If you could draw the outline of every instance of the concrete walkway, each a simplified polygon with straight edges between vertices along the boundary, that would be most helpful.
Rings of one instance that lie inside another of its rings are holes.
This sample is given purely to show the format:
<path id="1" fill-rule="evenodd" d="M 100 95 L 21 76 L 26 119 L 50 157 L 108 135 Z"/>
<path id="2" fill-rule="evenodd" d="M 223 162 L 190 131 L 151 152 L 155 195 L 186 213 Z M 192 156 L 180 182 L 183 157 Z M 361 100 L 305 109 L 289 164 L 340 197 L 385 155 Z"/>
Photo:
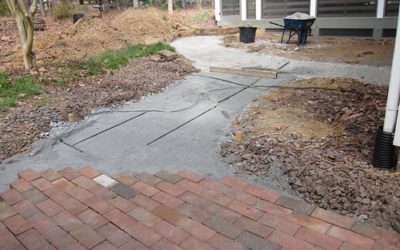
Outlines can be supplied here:
<path id="1" fill-rule="evenodd" d="M 241 112 L 256 97 L 267 93 L 269 85 L 277 85 L 289 79 L 293 79 L 293 75 L 288 73 L 280 74 L 277 80 L 205 72 L 209 65 L 221 66 L 258 65 L 270 68 L 279 68 L 287 59 L 247 53 L 238 50 L 225 48 L 218 45 L 218 36 L 186 38 L 174 41 L 172 45 L 176 47 L 178 52 L 195 62 L 196 66 L 205 70 L 175 83 L 162 93 L 144 98 L 141 102 L 126 104 L 121 108 L 94 114 L 78 124 L 53 130 L 49 139 L 39 142 L 32 152 L 15 156 L 0 165 L 0 189 L 4 190 L 22 168 L 30 167 L 38 171 L 50 167 L 56 170 L 69 166 L 94 165 L 99 171 L 112 175 L 120 171 L 133 172 L 147 171 L 153 173 L 162 169 L 174 172 L 183 168 L 188 168 L 207 176 L 217 177 L 234 174 L 227 161 L 219 157 L 218 150 L 219 142 L 233 118 Z M 291 61 L 283 70 L 293 72 L 296 77 L 306 77 L 312 75 L 350 76 L 354 70 L 357 78 L 377 83 L 389 77 L 387 69 L 383 69 L 364 66 L 351 66 L 310 62 Z M 279 189 L 283 182 L 257 178 L 245 180 Z"/>
<path id="2" fill-rule="evenodd" d="M 276 69 L 288 62 L 290 63 L 281 70 L 285 72 L 289 72 L 297 78 L 301 78 L 318 76 L 329 77 L 348 77 L 358 79 L 369 83 L 380 84 L 388 84 L 390 76 L 390 67 L 386 66 L 379 67 L 366 65 L 355 65 L 339 63 L 327 63 L 311 61 L 305 61 L 290 59 L 282 57 L 253 53 L 248 53 L 243 50 L 232 48 L 226 48 L 221 45 L 222 36 L 197 36 L 176 40 L 173 44 L 177 49 L 177 51 L 193 61 L 196 67 L 205 71 L 208 71 L 209 66 L 235 67 L 242 66 L 261 66 L 272 69 Z"/>
<path id="3" fill-rule="evenodd" d="M 252 185 L 230 176 L 217 179 L 211 179 L 190 171 L 182 170 L 175 174 L 165 171 L 160 171 L 153 175 L 146 173 L 119 173 L 111 178 L 90 167 L 84 167 L 79 169 L 66 168 L 57 172 L 51 169 L 42 172 L 26 169 L 18 173 L 19 179 L 11 183 L 11 189 L 0 194 L 0 249 L 103 249 L 112 250 L 116 249 L 153 250 L 169 249 L 174 250 L 223 250 L 268 249 L 272 250 L 287 249 L 400 249 L 400 235 L 395 233 L 348 218 L 277 193 L 271 190 Z"/>

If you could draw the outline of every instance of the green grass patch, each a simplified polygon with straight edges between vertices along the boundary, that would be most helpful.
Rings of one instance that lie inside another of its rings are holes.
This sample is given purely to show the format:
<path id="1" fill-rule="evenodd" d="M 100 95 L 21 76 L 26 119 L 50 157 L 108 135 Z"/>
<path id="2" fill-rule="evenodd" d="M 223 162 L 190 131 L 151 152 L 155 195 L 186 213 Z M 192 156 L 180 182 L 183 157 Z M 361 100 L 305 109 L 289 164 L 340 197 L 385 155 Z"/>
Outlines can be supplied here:
<path id="1" fill-rule="evenodd" d="M 162 50 L 166 50 L 175 51 L 175 49 L 169 45 L 161 42 L 145 45 L 142 44 L 138 45 L 130 45 L 124 48 L 116 50 L 108 50 L 96 56 L 91 57 L 90 59 L 84 62 L 72 62 L 67 65 L 54 65 L 57 70 L 57 77 L 51 80 L 50 83 L 61 87 L 70 82 L 76 81 L 85 76 L 92 75 L 98 75 L 105 72 L 107 70 L 115 70 L 127 64 L 131 58 L 149 56 L 153 55 Z"/>
<path id="2" fill-rule="evenodd" d="M 43 90 L 40 84 L 39 80 L 32 76 L 21 76 L 12 78 L 7 74 L 0 71 L 0 112 L 4 111 L 11 107 L 16 106 L 18 101 L 20 101 L 28 97 L 42 93 Z"/>
<path id="3" fill-rule="evenodd" d="M 197 12 L 194 16 L 193 19 L 198 22 L 203 22 L 209 19 L 210 19 L 211 16 L 210 12 L 206 11 L 201 11 Z"/>
<path id="4" fill-rule="evenodd" d="M 59 86 L 63 86 L 69 82 L 74 81 L 79 79 L 79 77 L 77 74 L 77 73 L 80 69 L 81 71 L 82 65 L 78 63 L 70 63 L 69 65 L 63 66 L 58 67 L 58 78 L 53 81 L 54 84 Z"/>
<path id="5" fill-rule="evenodd" d="M 175 51 L 173 47 L 167 44 L 160 42 L 147 45 L 130 45 L 124 48 L 118 50 L 114 50 L 103 52 L 103 53 L 88 60 L 83 66 L 87 71 L 90 75 L 96 75 L 100 73 L 105 69 L 109 69 L 113 70 L 125 65 L 128 64 L 130 58 L 135 58 L 140 57 L 149 56 L 153 55 L 162 50 L 166 50 Z"/>

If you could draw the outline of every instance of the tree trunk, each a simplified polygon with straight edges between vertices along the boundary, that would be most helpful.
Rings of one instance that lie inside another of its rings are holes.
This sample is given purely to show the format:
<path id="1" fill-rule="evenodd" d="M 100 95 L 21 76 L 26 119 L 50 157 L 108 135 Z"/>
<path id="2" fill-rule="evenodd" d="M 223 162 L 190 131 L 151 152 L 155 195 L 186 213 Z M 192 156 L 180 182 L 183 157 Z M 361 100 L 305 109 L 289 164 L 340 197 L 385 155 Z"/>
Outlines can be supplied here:
<path id="1" fill-rule="evenodd" d="M 185 8 L 186 0 L 181 0 L 182 9 L 183 8 Z"/>
<path id="2" fill-rule="evenodd" d="M 138 8 L 139 6 L 139 0 L 133 0 L 133 6 L 134 8 Z"/>
<path id="3" fill-rule="evenodd" d="M 39 0 L 39 3 L 41 15 L 43 18 L 46 14 L 44 5 L 43 0 Z"/>
<path id="4" fill-rule="evenodd" d="M 25 0 L 6 0 L 8 6 L 12 15 L 15 19 L 18 29 L 21 44 L 23 52 L 23 59 L 26 70 L 30 70 L 35 69 L 36 65 L 35 64 L 35 55 L 32 48 L 33 46 L 33 37 L 34 31 L 33 16 L 36 10 L 37 0 L 33 0 L 29 10 L 28 9 L 24 1 Z"/>

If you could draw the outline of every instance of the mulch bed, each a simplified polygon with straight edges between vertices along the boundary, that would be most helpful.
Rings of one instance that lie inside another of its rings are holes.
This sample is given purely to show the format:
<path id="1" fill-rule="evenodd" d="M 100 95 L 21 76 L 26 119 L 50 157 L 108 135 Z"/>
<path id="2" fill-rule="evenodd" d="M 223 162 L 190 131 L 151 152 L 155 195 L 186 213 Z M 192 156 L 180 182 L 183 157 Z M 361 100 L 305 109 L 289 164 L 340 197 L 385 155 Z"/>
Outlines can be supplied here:
<path id="1" fill-rule="evenodd" d="M 374 169 L 371 164 L 374 142 L 374 136 L 377 126 L 383 123 L 387 92 L 387 87 L 364 84 L 360 82 L 351 80 L 333 80 L 331 82 L 340 86 L 334 90 L 330 90 L 315 88 L 304 90 L 294 89 L 278 90 L 292 93 L 270 100 L 259 101 L 252 106 L 233 123 L 232 128 L 233 134 L 246 128 L 245 135 L 241 140 L 232 138 L 222 145 L 221 152 L 224 156 L 234 156 L 231 164 L 237 169 L 251 175 L 266 176 L 270 167 L 277 162 L 286 175 L 293 190 L 306 201 L 351 217 L 368 221 L 380 226 L 400 231 L 400 173 Z M 313 118 L 330 126 L 340 127 L 342 131 L 323 138 L 303 138 L 300 133 L 277 133 L 266 128 L 262 137 L 255 124 L 262 110 L 267 109 L 277 109 L 282 107 L 295 107 L 303 110 L 310 114 Z M 318 84 L 319 78 L 310 80 Z M 298 81 L 301 85 L 305 81 Z"/>
<path id="2" fill-rule="evenodd" d="M 30 149 L 33 142 L 40 138 L 46 137 L 48 132 L 51 128 L 51 123 L 58 122 L 74 122 L 80 120 L 94 108 L 107 107 L 114 105 L 121 104 L 126 101 L 135 101 L 148 94 L 157 93 L 161 91 L 176 80 L 181 79 L 188 74 L 195 71 L 195 70 L 187 60 L 179 56 L 176 60 L 168 62 L 154 62 L 147 58 L 140 58 L 132 59 L 127 66 L 117 71 L 98 77 L 87 77 L 62 87 L 46 86 L 47 94 L 40 96 L 41 101 L 34 98 L 25 103 L 21 103 L 18 107 L 11 109 L 0 115 L 0 162 L 15 154 L 23 152 Z M 47 103 L 43 104 L 46 99 Z"/>

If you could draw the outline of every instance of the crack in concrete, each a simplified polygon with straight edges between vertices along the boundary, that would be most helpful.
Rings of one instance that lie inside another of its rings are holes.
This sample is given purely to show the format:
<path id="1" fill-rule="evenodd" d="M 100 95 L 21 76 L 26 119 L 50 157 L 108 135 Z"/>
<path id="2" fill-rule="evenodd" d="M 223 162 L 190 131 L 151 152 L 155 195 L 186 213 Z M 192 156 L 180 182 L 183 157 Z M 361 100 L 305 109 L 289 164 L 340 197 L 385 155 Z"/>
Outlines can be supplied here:
<path id="1" fill-rule="evenodd" d="M 263 78 L 258 78 L 250 84 L 248 86 L 244 87 L 230 95 L 218 101 L 217 100 L 217 105 L 214 106 L 201 113 L 190 119 L 178 126 L 170 130 L 158 137 L 154 139 L 146 144 L 148 146 L 172 133 L 177 130 L 191 122 L 200 117 L 204 115 L 214 109 L 218 107 L 218 103 L 219 104 L 233 97 L 246 90 L 250 88 L 254 85 L 260 80 Z M 231 82 L 234 84 L 236 83 Z"/>
<path id="2" fill-rule="evenodd" d="M 122 125 L 141 116 L 147 113 L 148 112 L 143 112 L 141 113 L 121 122 L 96 133 L 88 137 L 77 142 L 71 145 L 74 146 L 75 146 L 83 142 L 95 137 L 112 129 Z"/>

